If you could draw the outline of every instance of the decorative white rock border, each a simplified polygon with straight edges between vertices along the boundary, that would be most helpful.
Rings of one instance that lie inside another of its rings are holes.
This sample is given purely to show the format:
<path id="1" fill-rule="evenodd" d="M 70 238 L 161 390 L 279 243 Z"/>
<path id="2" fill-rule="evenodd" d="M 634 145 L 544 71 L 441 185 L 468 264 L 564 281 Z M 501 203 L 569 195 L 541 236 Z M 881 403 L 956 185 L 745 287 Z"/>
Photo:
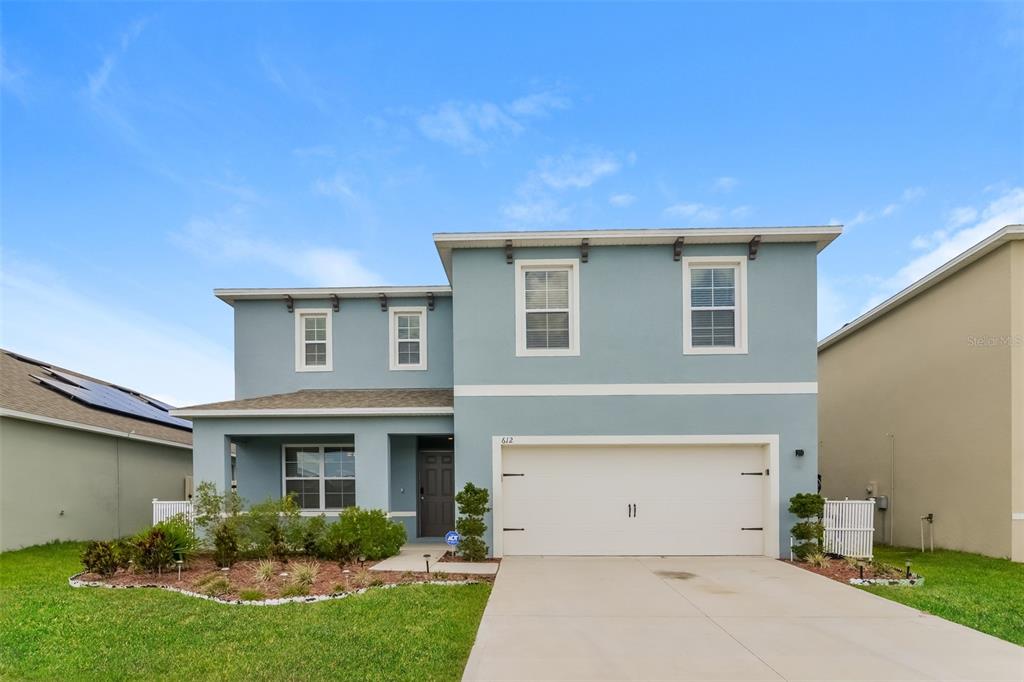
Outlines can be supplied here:
<path id="1" fill-rule="evenodd" d="M 904 578 L 900 579 L 890 578 L 853 578 L 849 579 L 849 583 L 853 585 L 870 585 L 893 586 L 917 587 L 924 584 L 924 577 L 920 576 L 915 576 L 908 579 Z"/>
<path id="2" fill-rule="evenodd" d="M 115 585 L 104 582 L 84 580 L 79 577 L 86 573 L 82 571 L 73 575 L 67 581 L 72 588 L 100 588 L 121 589 L 154 588 L 228 605 L 274 606 L 289 603 L 310 603 L 341 599 L 361 594 L 373 589 L 387 589 L 401 587 L 408 585 L 460 585 L 477 584 L 481 582 L 475 579 L 458 581 L 448 580 L 431 580 L 403 583 L 395 583 L 363 588 L 357 590 L 326 595 L 312 595 L 249 601 L 240 599 L 228 600 L 167 585 L 156 584 L 122 585 Z"/>

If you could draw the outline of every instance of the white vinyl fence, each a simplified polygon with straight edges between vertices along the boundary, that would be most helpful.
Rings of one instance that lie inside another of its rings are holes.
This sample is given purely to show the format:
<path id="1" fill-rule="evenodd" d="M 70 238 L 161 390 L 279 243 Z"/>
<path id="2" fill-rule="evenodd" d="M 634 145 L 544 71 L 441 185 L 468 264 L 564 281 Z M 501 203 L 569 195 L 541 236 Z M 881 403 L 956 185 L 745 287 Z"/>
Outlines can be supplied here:
<path id="1" fill-rule="evenodd" d="M 825 551 L 846 557 L 863 558 L 871 559 L 873 555 L 874 519 L 875 499 L 867 500 L 826 500 L 823 519 Z"/>
<path id="2" fill-rule="evenodd" d="M 179 514 L 184 514 L 189 522 L 194 525 L 194 510 L 191 501 L 162 501 L 157 499 L 153 499 L 153 525 Z"/>

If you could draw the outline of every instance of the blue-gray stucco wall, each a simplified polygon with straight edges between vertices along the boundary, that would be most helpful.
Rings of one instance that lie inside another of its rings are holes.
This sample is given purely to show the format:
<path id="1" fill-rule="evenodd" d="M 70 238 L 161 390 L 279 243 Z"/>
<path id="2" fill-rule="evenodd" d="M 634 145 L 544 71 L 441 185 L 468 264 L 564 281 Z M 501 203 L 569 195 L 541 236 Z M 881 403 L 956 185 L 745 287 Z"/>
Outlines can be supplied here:
<path id="1" fill-rule="evenodd" d="M 747 262 L 748 353 L 740 355 L 683 355 L 682 264 L 673 260 L 670 246 L 591 247 L 588 263 L 580 263 L 580 355 L 576 357 L 515 357 L 515 268 L 505 262 L 504 249 L 458 249 L 452 255 L 455 385 L 538 384 L 816 382 L 816 246 L 812 243 L 762 244 L 757 259 Z M 469 481 L 491 488 L 491 437 L 507 435 L 682 435 L 778 434 L 780 439 L 779 510 L 780 548 L 788 546 L 788 530 L 794 520 L 785 509 L 792 494 L 816 490 L 817 456 L 816 394 L 790 395 L 622 396 L 590 397 L 456 397 L 455 427 L 457 488 Z M 515 259 L 579 258 L 578 248 L 516 248 Z M 684 256 L 747 255 L 746 245 L 685 245 Z M 794 457 L 795 449 L 804 449 L 804 457 Z"/>
<path id="2" fill-rule="evenodd" d="M 779 476 L 780 502 L 779 518 L 780 548 L 788 547 L 788 530 L 795 521 L 788 512 L 786 501 L 797 492 L 814 492 L 816 488 L 817 462 L 817 434 L 816 395 L 570 397 L 456 397 L 455 439 L 456 445 L 456 489 L 468 482 L 492 489 L 492 436 L 581 435 L 683 435 L 779 434 L 780 454 L 779 471 L 771 474 Z M 796 448 L 806 451 L 803 457 L 793 455 Z M 487 542 L 493 544 L 493 535 L 489 527 Z"/>
<path id="3" fill-rule="evenodd" d="M 198 418 L 193 421 L 193 474 L 196 484 L 212 480 L 220 490 L 226 489 L 230 480 L 230 442 L 236 442 L 236 478 L 239 494 L 251 502 L 280 497 L 282 486 L 281 445 L 288 443 L 339 443 L 354 442 L 356 454 L 356 501 L 360 507 L 399 511 L 415 511 L 415 435 L 447 435 L 453 433 L 453 420 L 451 416 L 397 417 L 242 418 Z M 407 526 L 412 523 L 411 537 L 415 537 L 415 520 L 402 519 Z M 398 492 L 404 486 L 405 493 Z"/>
<path id="4" fill-rule="evenodd" d="M 589 263 L 580 264 L 580 355 L 576 357 L 515 357 L 515 291 L 514 266 L 506 264 L 504 249 L 458 249 L 453 252 L 454 330 L 454 384 L 571 383 L 777 382 L 816 381 L 816 248 L 814 243 L 762 244 L 757 259 L 747 263 L 749 352 L 744 355 L 683 355 L 682 263 L 673 260 L 671 246 L 590 247 Z M 684 256 L 747 255 L 746 245 L 686 245 Z M 515 250 L 515 259 L 554 258 L 579 258 L 578 248 L 524 248 Z"/>
<path id="5" fill-rule="evenodd" d="M 281 300 L 243 300 L 234 302 L 235 366 L 235 393 L 237 399 L 311 389 L 348 388 L 446 388 L 452 386 L 452 299 L 447 296 L 435 296 L 435 310 L 427 312 L 427 370 L 389 371 L 388 338 L 388 313 L 382 311 L 377 299 L 342 299 L 338 313 L 331 314 L 333 358 L 333 372 L 296 372 L 295 367 L 295 317 Z M 390 307 L 427 306 L 425 297 L 389 298 Z M 295 308 L 331 309 L 331 302 L 326 300 L 296 300 Z"/>

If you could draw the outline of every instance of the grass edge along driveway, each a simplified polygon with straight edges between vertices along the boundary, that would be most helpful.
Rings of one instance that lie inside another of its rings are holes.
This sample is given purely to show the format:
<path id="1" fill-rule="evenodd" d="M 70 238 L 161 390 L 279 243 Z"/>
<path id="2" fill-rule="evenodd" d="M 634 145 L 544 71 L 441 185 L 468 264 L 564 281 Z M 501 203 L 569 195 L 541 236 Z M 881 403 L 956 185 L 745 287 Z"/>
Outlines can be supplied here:
<path id="1" fill-rule="evenodd" d="M 56 543 L 0 554 L 0 679 L 175 679 L 186 678 L 213 679 L 458 680 L 461 676 L 491 589 L 489 584 L 450 586 L 417 585 L 377 591 L 334 601 L 265 607 L 224 605 L 155 589 L 118 590 L 69 587 L 67 577 L 79 571 L 82 543 Z"/>
<path id="2" fill-rule="evenodd" d="M 953 550 L 939 550 L 922 553 L 916 548 L 875 546 L 875 560 L 902 568 L 909 559 L 912 570 L 925 578 L 925 584 L 919 587 L 891 587 L 873 586 L 860 588 L 886 598 L 1017 644 L 1024 645 L 1024 563 Z"/>

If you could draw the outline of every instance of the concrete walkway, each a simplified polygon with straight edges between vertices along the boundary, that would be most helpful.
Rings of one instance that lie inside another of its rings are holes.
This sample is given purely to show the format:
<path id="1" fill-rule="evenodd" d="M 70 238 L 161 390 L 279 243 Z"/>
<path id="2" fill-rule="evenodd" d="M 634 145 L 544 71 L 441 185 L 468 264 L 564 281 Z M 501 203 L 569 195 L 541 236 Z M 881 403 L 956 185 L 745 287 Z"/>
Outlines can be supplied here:
<path id="1" fill-rule="evenodd" d="M 465 680 L 1024 680 L 1024 648 L 1000 640 L 771 559 L 730 557 L 644 558 L 512 557 L 504 559 L 465 671 Z"/>
<path id="2" fill-rule="evenodd" d="M 491 563 L 445 562 L 437 562 L 449 548 L 444 543 L 428 543 L 419 542 L 406 544 L 400 551 L 399 555 L 384 560 L 369 568 L 372 571 L 422 572 L 426 570 L 426 563 L 429 557 L 430 571 L 457 574 L 480 575 L 493 575 L 497 573 L 499 564 Z"/>

